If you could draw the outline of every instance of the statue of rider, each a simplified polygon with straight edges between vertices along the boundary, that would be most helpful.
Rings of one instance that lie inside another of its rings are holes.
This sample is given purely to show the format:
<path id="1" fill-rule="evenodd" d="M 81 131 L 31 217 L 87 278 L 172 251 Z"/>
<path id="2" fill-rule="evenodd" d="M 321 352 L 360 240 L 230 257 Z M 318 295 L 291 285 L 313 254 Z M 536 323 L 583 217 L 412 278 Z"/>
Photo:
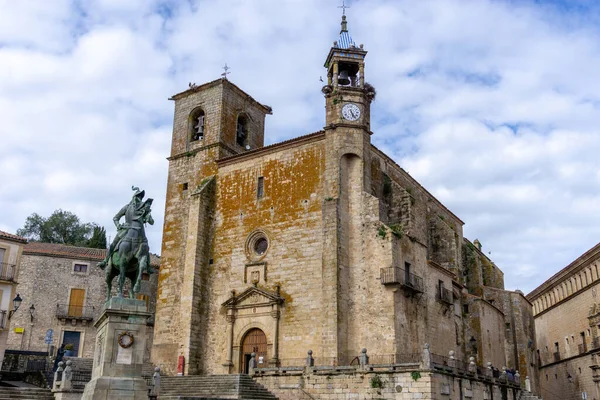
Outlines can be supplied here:
<path id="1" fill-rule="evenodd" d="M 140 241 L 146 243 L 148 242 L 143 229 L 143 224 L 148 223 L 153 226 L 154 222 L 151 213 L 151 205 L 154 200 L 150 198 L 145 201 L 142 201 L 145 195 L 145 191 L 132 186 L 132 188 L 135 192 L 131 200 L 127 205 L 123 206 L 119 212 L 114 216 L 113 221 L 117 229 L 117 233 L 108 250 L 105 259 L 97 265 L 104 270 L 112 256 L 127 233 L 129 229 L 138 229 L 141 225 L 140 234 L 141 234 Z M 149 269 L 149 265 L 140 267 L 146 268 L 145 272 L 150 273 Z M 125 217 L 125 223 L 121 224 L 120 221 L 122 217 Z"/>

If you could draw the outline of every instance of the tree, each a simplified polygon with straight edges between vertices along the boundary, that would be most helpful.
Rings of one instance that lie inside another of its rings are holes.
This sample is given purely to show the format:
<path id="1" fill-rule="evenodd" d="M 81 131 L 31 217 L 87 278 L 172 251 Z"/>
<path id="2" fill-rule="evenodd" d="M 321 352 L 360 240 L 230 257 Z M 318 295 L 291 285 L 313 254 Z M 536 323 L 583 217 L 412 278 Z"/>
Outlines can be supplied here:
<path id="1" fill-rule="evenodd" d="M 100 226 L 93 226 L 93 233 L 86 247 L 97 248 L 107 248 L 107 241 L 105 228 Z"/>
<path id="2" fill-rule="evenodd" d="M 82 223 L 77 215 L 70 212 L 59 209 L 54 211 L 50 217 L 45 218 L 36 213 L 34 213 L 27 218 L 23 228 L 17 231 L 17 235 L 24 237 L 31 241 L 36 241 L 50 243 L 58 243 L 85 247 L 106 248 L 106 233 L 104 229 L 95 223 Z"/>

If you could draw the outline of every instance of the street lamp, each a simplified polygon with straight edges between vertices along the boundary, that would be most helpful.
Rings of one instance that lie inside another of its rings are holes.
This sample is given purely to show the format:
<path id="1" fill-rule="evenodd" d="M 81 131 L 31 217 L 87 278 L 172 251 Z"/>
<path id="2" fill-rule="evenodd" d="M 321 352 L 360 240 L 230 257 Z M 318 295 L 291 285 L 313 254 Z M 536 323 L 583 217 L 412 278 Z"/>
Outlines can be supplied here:
<path id="1" fill-rule="evenodd" d="M 34 304 L 33 306 L 33 303 L 29 309 L 31 320 L 31 322 L 33 322 L 35 310 Z"/>
<path id="2" fill-rule="evenodd" d="M 20 296 L 18 292 L 16 296 L 13 300 L 13 309 L 9 311 L 8 318 L 10 320 L 13 314 L 17 311 L 20 306 L 22 302 L 22 298 Z"/>
<path id="3" fill-rule="evenodd" d="M 478 350 L 477 349 L 477 342 L 473 335 L 470 340 L 469 339 L 473 354 L 477 354 Z"/>

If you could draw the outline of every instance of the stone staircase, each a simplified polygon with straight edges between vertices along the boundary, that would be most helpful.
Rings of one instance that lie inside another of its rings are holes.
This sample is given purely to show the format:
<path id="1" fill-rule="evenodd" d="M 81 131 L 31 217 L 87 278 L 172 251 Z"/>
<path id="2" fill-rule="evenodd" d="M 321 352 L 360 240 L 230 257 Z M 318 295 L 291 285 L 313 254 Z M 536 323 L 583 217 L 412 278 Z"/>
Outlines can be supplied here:
<path id="1" fill-rule="evenodd" d="M 237 375 L 220 375 L 198 376 L 170 377 L 161 377 L 160 400 L 195 400 L 216 399 L 223 400 L 227 399 L 248 400 L 278 400 L 278 398 L 261 385 L 257 383 L 248 375 L 239 374 Z"/>
<path id="2" fill-rule="evenodd" d="M 520 400 L 542 400 L 541 398 L 525 390 L 522 390 L 522 394 L 517 398 Z"/>
<path id="3" fill-rule="evenodd" d="M 35 388 L 13 387 L 0 387 L 0 400 L 15 400 L 19 399 L 26 400 L 54 400 L 54 397 L 52 393 L 49 389 Z"/>

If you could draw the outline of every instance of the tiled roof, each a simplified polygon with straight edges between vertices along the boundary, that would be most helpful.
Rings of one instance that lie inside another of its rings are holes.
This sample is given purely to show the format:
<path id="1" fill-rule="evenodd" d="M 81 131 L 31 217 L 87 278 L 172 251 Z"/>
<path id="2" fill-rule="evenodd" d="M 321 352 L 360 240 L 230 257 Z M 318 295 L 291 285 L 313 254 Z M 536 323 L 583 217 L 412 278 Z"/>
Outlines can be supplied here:
<path id="1" fill-rule="evenodd" d="M 338 47 L 344 49 L 348 49 L 354 47 L 356 47 L 356 45 L 348 31 L 342 31 L 338 40 Z"/>
<path id="2" fill-rule="evenodd" d="M 23 254 L 52 256 L 59 257 L 81 259 L 93 261 L 102 261 L 106 255 L 107 249 L 102 249 L 81 247 L 50 243 L 30 242 L 23 249 Z M 151 253 L 151 265 L 157 268 L 160 264 L 160 257 L 159 257 Z"/>
<path id="3" fill-rule="evenodd" d="M 222 164 L 231 160 L 238 159 L 247 158 L 243 156 L 252 156 L 281 147 L 292 144 L 299 143 L 324 135 L 324 131 L 318 131 L 309 134 L 297 137 L 280 142 L 276 143 L 266 146 L 260 147 L 247 151 L 222 158 L 216 161 L 218 164 Z"/>
<path id="4" fill-rule="evenodd" d="M 0 230 L 0 239 L 5 239 L 19 242 L 23 243 L 27 243 L 27 239 L 26 239 L 22 237 L 5 232 Z"/>

